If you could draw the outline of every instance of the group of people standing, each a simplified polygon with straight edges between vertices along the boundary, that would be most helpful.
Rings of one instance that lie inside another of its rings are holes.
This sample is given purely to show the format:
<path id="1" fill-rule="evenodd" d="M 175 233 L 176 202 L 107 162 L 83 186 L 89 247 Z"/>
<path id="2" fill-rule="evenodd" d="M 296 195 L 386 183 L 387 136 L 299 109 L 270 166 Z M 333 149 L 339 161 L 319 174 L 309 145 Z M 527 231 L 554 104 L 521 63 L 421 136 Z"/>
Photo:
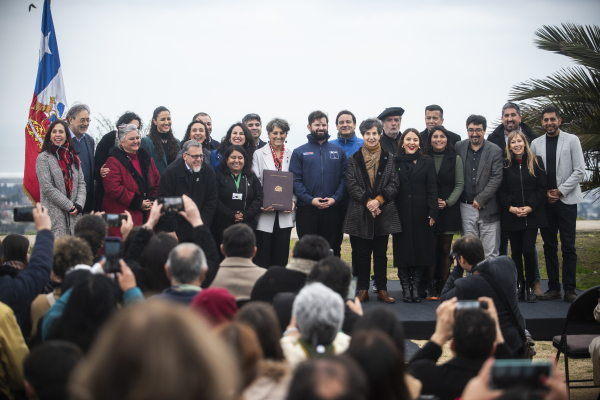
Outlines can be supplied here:
<path id="1" fill-rule="evenodd" d="M 443 127 L 443 109 L 435 104 L 425 108 L 426 129 L 421 132 L 412 128 L 399 132 L 404 109 L 398 107 L 388 108 L 377 117 L 365 120 L 358 126 L 362 139 L 356 135 L 356 115 L 345 109 L 336 116 L 337 139 L 330 141 L 328 116 L 319 110 L 309 114 L 307 143 L 293 150 L 286 146 L 290 125 L 277 117 L 267 124 L 268 143 L 261 140 L 262 122 L 258 114 L 249 114 L 230 127 L 220 143 L 212 138 L 212 120 L 207 113 L 198 113 L 192 119 L 181 142 L 174 137 L 170 111 L 162 106 L 154 110 L 148 135 L 141 139 L 142 119 L 133 112 L 125 112 L 116 123 L 118 129 L 103 136 L 94 152 L 94 140 L 88 134 L 90 109 L 81 103 L 70 108 L 66 120 L 56 120 L 50 125 L 36 166 L 41 194 L 41 203 L 48 208 L 53 221 L 52 230 L 56 236 L 72 234 L 76 221 L 84 212 L 129 213 L 135 225 L 143 225 L 156 198 L 187 195 L 198 205 L 204 223 L 210 227 L 218 245 L 222 243 L 223 231 L 235 223 L 245 223 L 255 231 L 257 247 L 254 263 L 263 267 L 287 265 L 292 227 L 296 225 L 298 236 L 317 234 L 325 238 L 336 256 L 340 256 L 344 232 L 351 237 L 353 274 L 358 278 L 358 299 L 368 301 L 372 265 L 377 302 L 394 303 L 387 291 L 387 255 L 389 236 L 393 237 L 394 262 L 402 285 L 404 302 L 420 302 L 422 298 L 438 300 L 448 276 L 452 261 L 450 251 L 454 234 L 475 235 L 482 240 L 486 258 L 506 255 L 508 240 L 519 279 L 519 298 L 529 301 L 561 298 L 557 249 L 557 231 L 562 235 L 564 301 L 575 299 L 575 224 L 578 202 L 583 201 L 579 185 L 584 175 L 584 159 L 578 137 L 560 130 L 560 110 L 549 106 L 540 113 L 545 134 L 537 138 L 522 121 L 518 105 L 509 102 L 502 109 L 502 124 L 485 140 L 486 118 L 473 114 L 466 120 L 467 140 Z M 293 210 L 289 212 L 263 208 L 263 174 L 265 170 L 293 172 Z M 550 290 L 541 294 L 535 242 L 539 228 L 543 237 Z M 165 214 L 155 229 L 181 236 L 192 226 L 179 214 Z M 119 235 L 118 228 L 108 235 Z"/>

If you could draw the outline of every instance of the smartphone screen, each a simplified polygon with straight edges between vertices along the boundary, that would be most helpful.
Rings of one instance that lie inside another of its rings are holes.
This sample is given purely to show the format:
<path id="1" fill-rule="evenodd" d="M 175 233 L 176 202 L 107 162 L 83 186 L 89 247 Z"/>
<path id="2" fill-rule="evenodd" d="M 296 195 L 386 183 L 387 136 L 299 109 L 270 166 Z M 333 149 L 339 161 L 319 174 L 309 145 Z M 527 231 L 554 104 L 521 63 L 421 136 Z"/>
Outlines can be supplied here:
<path id="1" fill-rule="evenodd" d="M 349 289 L 346 300 L 347 299 L 348 300 L 354 301 L 355 297 L 356 297 L 357 283 L 357 277 L 352 277 L 349 285 Z"/>
<path id="2" fill-rule="evenodd" d="M 105 237 L 105 258 L 106 256 L 105 272 L 109 273 L 120 272 L 121 268 L 119 262 L 120 257 L 121 259 L 121 238 L 117 237 Z"/>
<path id="3" fill-rule="evenodd" d="M 163 205 L 162 209 L 164 212 L 177 213 L 184 210 L 183 201 L 181 197 L 163 197 L 158 199 L 158 203 Z"/>
<path id="4" fill-rule="evenodd" d="M 506 389 L 516 387 L 522 387 L 532 389 L 541 389 L 545 388 L 543 381 L 552 376 L 552 365 L 547 361 L 540 361 L 532 362 L 529 360 L 497 360 L 493 365 L 490 376 L 490 389 Z"/>
<path id="5" fill-rule="evenodd" d="M 105 220 L 108 227 L 121 227 L 121 220 L 127 220 L 127 218 L 126 214 L 103 214 L 103 219 Z"/>
<path id="6" fill-rule="evenodd" d="M 25 206 L 23 207 L 14 207 L 13 212 L 13 218 L 14 222 L 34 222 L 33 215 L 32 210 L 33 212 L 34 207 L 32 206 Z"/>
<path id="7" fill-rule="evenodd" d="M 457 301 L 457 306 L 456 311 L 460 310 L 469 309 L 473 309 L 480 308 L 487 309 L 487 303 L 478 301 L 476 300 L 461 300 Z"/>

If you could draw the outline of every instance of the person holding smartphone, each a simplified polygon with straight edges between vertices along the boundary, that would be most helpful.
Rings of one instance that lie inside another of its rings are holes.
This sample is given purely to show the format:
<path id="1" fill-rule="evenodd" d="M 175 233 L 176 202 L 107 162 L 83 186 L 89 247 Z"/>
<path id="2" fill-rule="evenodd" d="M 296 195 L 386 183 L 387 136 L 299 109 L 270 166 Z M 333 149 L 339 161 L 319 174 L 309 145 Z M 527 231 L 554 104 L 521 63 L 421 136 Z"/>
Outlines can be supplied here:
<path id="1" fill-rule="evenodd" d="M 349 157 L 346 175 L 346 183 L 350 200 L 345 218 L 343 232 L 351 235 L 357 252 L 355 273 L 358 278 L 358 299 L 362 302 L 369 300 L 369 278 L 371 267 L 371 255 L 374 262 L 373 266 L 377 291 L 377 301 L 387 303 L 394 303 L 395 299 L 389 296 L 387 290 L 387 252 L 389 235 L 401 232 L 400 221 L 394 200 L 397 192 L 399 183 L 393 156 L 389 153 L 381 149 L 379 141 L 383 130 L 383 125 L 380 120 L 373 118 L 362 122 L 359 128 L 364 140 L 362 148 Z"/>

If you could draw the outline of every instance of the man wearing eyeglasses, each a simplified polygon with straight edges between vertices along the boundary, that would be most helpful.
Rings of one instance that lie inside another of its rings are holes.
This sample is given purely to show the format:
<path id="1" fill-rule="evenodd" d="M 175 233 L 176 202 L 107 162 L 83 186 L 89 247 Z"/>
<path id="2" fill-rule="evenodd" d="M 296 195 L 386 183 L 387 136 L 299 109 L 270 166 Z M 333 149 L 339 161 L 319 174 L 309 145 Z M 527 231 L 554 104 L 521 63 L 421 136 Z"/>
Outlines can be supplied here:
<path id="1" fill-rule="evenodd" d="M 457 154 L 463 159 L 465 188 L 460 198 L 463 235 L 474 235 L 482 240 L 486 259 L 499 256 L 500 238 L 500 226 L 501 210 L 496 198 L 496 193 L 501 183 L 503 174 L 503 163 L 502 150 L 495 144 L 484 139 L 487 123 L 485 117 L 477 115 L 470 115 L 466 121 L 468 138 L 457 143 L 456 148 Z"/>
<path id="2" fill-rule="evenodd" d="M 217 190 L 215 180 L 215 173 L 209 162 L 205 163 L 202 145 L 197 140 L 187 140 L 182 147 L 182 157 L 171 163 L 165 170 L 161 178 L 158 191 L 159 197 L 180 197 L 184 194 L 191 198 L 199 209 L 204 225 L 210 226 L 215 215 L 217 203 Z M 160 220 L 158 229 L 168 232 L 175 232 L 178 238 L 184 238 L 191 233 L 192 227 L 184 217 L 174 213 L 166 213 Z"/>
<path id="3" fill-rule="evenodd" d="M 90 119 L 90 109 L 87 105 L 80 103 L 75 103 L 69 110 L 66 117 L 69 127 L 71 136 L 73 139 L 74 147 L 77 152 L 80 159 L 86 185 L 86 200 L 83 208 L 83 212 L 91 212 L 93 208 L 94 194 L 94 180 L 93 176 L 94 168 L 94 157 L 95 141 L 90 135 L 86 133 L 89 127 Z"/>

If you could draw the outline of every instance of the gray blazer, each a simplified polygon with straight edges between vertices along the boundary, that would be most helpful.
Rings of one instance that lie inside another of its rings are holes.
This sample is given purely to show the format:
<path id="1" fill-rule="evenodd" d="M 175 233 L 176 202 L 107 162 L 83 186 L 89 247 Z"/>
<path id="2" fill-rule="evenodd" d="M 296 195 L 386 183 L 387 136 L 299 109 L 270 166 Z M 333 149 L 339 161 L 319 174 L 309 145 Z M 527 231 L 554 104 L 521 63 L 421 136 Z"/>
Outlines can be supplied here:
<path id="1" fill-rule="evenodd" d="M 585 163 L 581 145 L 579 138 L 575 135 L 560 130 L 557 146 L 556 161 L 556 184 L 561 193 L 560 199 L 563 203 L 571 205 L 579 203 L 583 201 L 583 197 L 581 192 L 580 183 L 584 178 L 585 174 Z M 547 166 L 546 155 L 546 134 L 535 139 L 531 144 L 531 151 L 536 155 L 542 157 L 545 166 Z"/>
<path id="2" fill-rule="evenodd" d="M 485 222 L 492 222 L 499 221 L 501 217 L 501 209 L 496 198 L 496 193 L 501 183 L 503 175 L 503 161 L 502 150 L 498 146 L 491 142 L 486 140 L 482 152 L 477 172 L 476 187 L 477 194 L 475 200 L 482 208 L 479 212 L 480 218 Z M 469 140 L 465 139 L 455 144 L 457 153 L 463 161 L 463 168 L 465 168 L 469 144 Z M 465 178 L 465 185 L 467 184 Z"/>
<path id="3" fill-rule="evenodd" d="M 40 203 L 47 209 L 52 222 L 52 231 L 56 238 L 67 235 L 73 235 L 75 225 L 81 215 L 73 216 L 68 213 L 75 203 L 84 206 L 86 199 L 86 187 L 83 172 L 80 165 L 78 169 L 72 164 L 72 172 L 73 188 L 70 200 L 66 195 L 64 179 L 56 157 L 45 151 L 38 155 L 36 162 L 36 172 L 40 188 Z"/>

